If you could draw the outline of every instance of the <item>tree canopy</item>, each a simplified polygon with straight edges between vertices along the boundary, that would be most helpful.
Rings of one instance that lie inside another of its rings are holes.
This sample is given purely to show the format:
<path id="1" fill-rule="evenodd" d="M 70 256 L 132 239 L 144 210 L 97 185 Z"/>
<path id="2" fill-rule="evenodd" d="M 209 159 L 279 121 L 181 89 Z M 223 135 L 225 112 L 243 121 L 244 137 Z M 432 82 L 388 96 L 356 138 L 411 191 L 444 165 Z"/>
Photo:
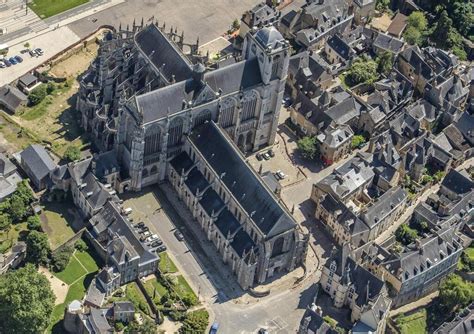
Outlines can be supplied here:
<path id="1" fill-rule="evenodd" d="M 179 333 L 184 334 L 195 334 L 202 333 L 204 334 L 206 329 L 208 325 L 209 317 L 207 311 L 203 310 L 197 310 L 187 314 L 183 322 L 183 326 L 180 328 Z"/>
<path id="2" fill-rule="evenodd" d="M 439 295 L 441 303 L 447 308 L 452 311 L 458 308 L 462 308 L 468 305 L 474 301 L 474 283 L 465 281 L 459 276 L 455 274 L 450 274 L 441 284 L 439 290 Z"/>
<path id="3" fill-rule="evenodd" d="M 8 272 L 0 277 L 0 303 L 2 310 L 0 313 L 0 333 L 42 333 L 49 324 L 50 319 L 54 306 L 55 297 L 47 279 L 44 275 L 37 272 L 36 268 L 33 265 L 29 264 L 23 268 Z"/>
<path id="4" fill-rule="evenodd" d="M 80 150 L 77 146 L 73 145 L 69 145 L 71 146 L 68 146 L 64 154 L 64 158 L 71 162 L 74 161 L 79 160 L 81 156 L 81 154 Z"/>
<path id="5" fill-rule="evenodd" d="M 305 136 L 297 141 L 297 147 L 300 152 L 305 159 L 309 159 L 311 160 L 315 158 L 317 154 L 316 139 L 316 137 Z"/>
<path id="6" fill-rule="evenodd" d="M 409 245 L 410 243 L 414 242 L 418 235 L 416 230 L 411 228 L 406 224 L 402 224 L 398 228 L 395 233 L 396 239 L 399 242 L 405 245 Z"/>
<path id="7" fill-rule="evenodd" d="M 377 66 L 377 70 L 379 73 L 383 73 L 384 75 L 388 75 L 391 71 L 393 67 L 393 54 L 387 51 L 382 53 L 378 56 L 376 60 Z"/>
<path id="8" fill-rule="evenodd" d="M 362 83 L 372 84 L 378 79 L 377 66 L 376 62 L 364 56 L 363 57 L 357 58 L 349 69 L 347 73 L 348 84 L 352 86 Z"/>
<path id="9" fill-rule="evenodd" d="M 423 12 L 415 11 L 408 16 L 407 23 L 407 27 L 404 33 L 403 37 L 405 38 L 406 42 L 412 45 L 421 45 L 424 43 L 427 32 L 426 33 L 428 26 L 428 22 Z"/>
<path id="10" fill-rule="evenodd" d="M 38 231 L 31 231 L 28 235 L 26 239 L 27 250 L 26 259 L 30 262 L 36 264 L 43 264 L 47 263 L 50 252 L 50 248 L 48 238 L 46 234 Z"/>

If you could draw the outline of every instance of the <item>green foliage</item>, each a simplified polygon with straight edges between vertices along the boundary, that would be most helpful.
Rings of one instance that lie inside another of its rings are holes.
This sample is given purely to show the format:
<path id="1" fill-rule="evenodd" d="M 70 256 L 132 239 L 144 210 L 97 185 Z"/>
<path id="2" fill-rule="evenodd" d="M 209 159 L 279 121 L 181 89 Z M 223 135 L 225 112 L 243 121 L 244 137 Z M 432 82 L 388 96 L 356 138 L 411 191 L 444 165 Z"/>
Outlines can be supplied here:
<path id="1" fill-rule="evenodd" d="M 168 315 L 171 320 L 178 322 L 180 322 L 186 319 L 186 313 L 181 311 L 175 310 L 173 310 L 169 312 Z"/>
<path id="2" fill-rule="evenodd" d="M 407 21 L 407 27 L 403 36 L 408 43 L 412 45 L 423 45 L 426 35 L 426 31 L 428 26 L 427 20 L 423 12 L 415 11 L 408 17 Z"/>
<path id="3" fill-rule="evenodd" d="M 411 223 L 411 227 L 420 233 L 424 233 L 429 232 L 429 227 L 427 222 L 425 221 L 415 221 Z"/>
<path id="4" fill-rule="evenodd" d="M 422 184 L 425 185 L 429 183 L 433 182 L 434 179 L 433 178 L 431 175 L 426 174 L 422 176 L 421 181 Z"/>
<path id="5" fill-rule="evenodd" d="M 0 231 L 9 227 L 11 223 L 17 223 L 22 221 L 30 212 L 30 208 L 29 206 L 33 199 L 34 198 L 30 188 L 29 187 L 26 180 L 21 181 L 23 182 L 18 183 L 16 190 L 11 197 L 3 201 L 0 205 Z"/>
<path id="6" fill-rule="evenodd" d="M 80 251 L 84 252 L 88 250 L 88 246 L 87 245 L 83 239 L 78 239 L 80 240 L 77 240 L 74 246 L 78 251 Z"/>
<path id="7" fill-rule="evenodd" d="M 135 322 L 133 322 L 128 326 L 126 327 L 124 333 L 129 334 L 156 334 L 156 326 L 154 322 L 147 318 L 146 317 L 141 325 Z"/>
<path id="8" fill-rule="evenodd" d="M 31 231 L 28 235 L 26 239 L 27 250 L 26 259 L 30 262 L 36 264 L 46 264 L 48 260 L 50 253 L 50 248 L 47 235 L 44 233 L 37 231 Z"/>
<path id="9" fill-rule="evenodd" d="M 426 18 L 423 12 L 417 11 L 411 13 L 408 17 L 407 22 L 408 26 L 413 27 L 419 30 L 419 31 L 423 31 L 427 29 L 428 25 L 428 23 Z"/>
<path id="10" fill-rule="evenodd" d="M 455 274 L 450 274 L 441 284 L 439 290 L 439 295 L 441 304 L 445 306 L 448 310 L 452 311 L 456 309 L 465 307 L 474 301 L 474 283 L 465 281 L 459 276 Z"/>
<path id="11" fill-rule="evenodd" d="M 52 258 L 52 268 L 54 272 L 60 272 L 64 270 L 68 264 L 72 255 L 74 251 L 74 247 L 72 246 L 66 246 L 61 249 L 53 253 Z"/>
<path id="12" fill-rule="evenodd" d="M 418 235 L 416 230 L 415 230 L 411 228 L 406 224 L 402 224 L 395 232 L 396 240 L 404 245 L 408 245 L 415 241 Z"/>
<path id="13" fill-rule="evenodd" d="M 316 137 L 305 136 L 297 141 L 297 147 L 300 152 L 305 159 L 313 160 L 316 157 L 317 153 L 316 141 Z"/>
<path id="14" fill-rule="evenodd" d="M 46 85 L 42 84 L 36 88 L 31 91 L 28 96 L 28 102 L 29 106 L 33 106 L 37 105 L 44 100 L 47 95 L 47 89 Z"/>
<path id="15" fill-rule="evenodd" d="M 198 301 L 197 297 L 193 294 L 186 294 L 182 299 L 183 303 L 188 307 L 191 307 L 197 305 Z"/>
<path id="16" fill-rule="evenodd" d="M 0 305 L 2 305 L 2 312 L 0 312 L 0 333 L 42 333 L 48 326 L 53 309 L 55 297 L 48 281 L 44 275 L 37 272 L 36 268 L 32 265 L 27 265 L 19 270 L 10 271 L 5 274 L 0 276 Z"/>
<path id="17" fill-rule="evenodd" d="M 52 94 L 56 89 L 56 85 L 52 82 L 48 82 L 47 85 L 46 90 L 47 94 Z"/>
<path id="18" fill-rule="evenodd" d="M 435 181 L 436 182 L 440 182 L 444 177 L 445 176 L 445 172 L 443 171 L 437 171 L 434 175 L 433 177 Z"/>
<path id="19" fill-rule="evenodd" d="M 179 330 L 179 334 L 197 334 L 204 333 L 208 325 L 209 319 L 209 315 L 207 311 L 203 310 L 197 310 L 187 314 L 185 320 L 183 321 L 183 325 Z"/>
<path id="20" fill-rule="evenodd" d="M 64 158 L 71 162 L 74 161 L 79 160 L 81 156 L 81 154 L 80 150 L 77 146 L 73 145 L 69 145 L 71 146 L 68 146 L 64 154 Z"/>
<path id="21" fill-rule="evenodd" d="M 474 271 L 474 258 L 471 258 L 467 252 L 465 250 L 461 255 L 460 260 L 461 264 L 460 269 L 458 266 L 458 269 L 463 270 L 461 271 L 466 271 L 470 272 Z"/>
<path id="22" fill-rule="evenodd" d="M 378 56 L 376 60 L 377 66 L 377 70 L 379 73 L 383 73 L 384 75 L 388 75 L 391 71 L 393 67 L 393 54 L 387 51 L 382 53 Z"/>
<path id="23" fill-rule="evenodd" d="M 353 149 L 360 148 L 366 141 L 364 137 L 365 136 L 359 135 L 354 135 L 352 139 L 352 144 L 351 144 Z"/>
<path id="24" fill-rule="evenodd" d="M 362 83 L 371 84 L 375 82 L 378 78 L 377 67 L 377 63 L 373 60 L 370 59 L 365 56 L 361 56 L 363 57 L 358 58 L 354 61 L 352 65 L 347 72 L 346 78 L 346 82 L 351 86 L 353 86 Z"/>
<path id="25" fill-rule="evenodd" d="M 391 0 L 376 0 L 376 9 L 381 12 L 384 12 L 388 10 L 389 9 L 390 1 Z"/>
<path id="26" fill-rule="evenodd" d="M 422 35 L 419 30 L 413 27 L 408 27 L 405 31 L 403 35 L 404 38 L 407 43 L 411 45 L 421 45 L 422 43 Z"/>
<path id="27" fill-rule="evenodd" d="M 238 19 L 234 19 L 233 23 L 232 24 L 232 29 L 235 30 L 239 29 L 240 27 L 240 23 Z"/>
<path id="28" fill-rule="evenodd" d="M 39 216 L 35 215 L 31 215 L 33 216 L 28 217 L 27 222 L 27 226 L 30 231 L 35 231 L 33 230 L 40 231 L 41 229 L 41 222 Z"/>
<path id="29" fill-rule="evenodd" d="M 330 315 L 325 315 L 327 316 L 323 316 L 323 320 L 328 324 L 334 329 L 337 327 L 337 321 L 329 316 Z"/>
<path id="30" fill-rule="evenodd" d="M 0 213 L 0 231 L 8 229 L 11 225 L 12 221 L 11 218 L 8 213 Z"/>
<path id="31" fill-rule="evenodd" d="M 118 321 L 117 320 L 114 324 L 114 329 L 115 327 L 116 332 L 122 332 L 120 331 L 124 330 L 125 326 L 122 322 Z"/>

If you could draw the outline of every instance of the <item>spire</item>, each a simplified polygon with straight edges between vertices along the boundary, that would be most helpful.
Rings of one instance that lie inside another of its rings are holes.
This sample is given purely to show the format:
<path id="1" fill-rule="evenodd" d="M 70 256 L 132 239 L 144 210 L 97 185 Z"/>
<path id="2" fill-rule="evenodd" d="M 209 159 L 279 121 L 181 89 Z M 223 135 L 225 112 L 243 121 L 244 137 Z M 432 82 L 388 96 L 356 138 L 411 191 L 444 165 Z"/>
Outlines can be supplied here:
<path id="1" fill-rule="evenodd" d="M 145 26 L 144 25 L 144 19 L 142 16 L 141 23 L 141 27 Z"/>
<path id="2" fill-rule="evenodd" d="M 120 32 L 122 28 L 121 23 L 120 21 L 119 26 L 119 30 Z"/>
<path id="3" fill-rule="evenodd" d="M 135 28 L 136 24 L 135 18 L 134 17 L 133 24 L 133 28 Z"/>

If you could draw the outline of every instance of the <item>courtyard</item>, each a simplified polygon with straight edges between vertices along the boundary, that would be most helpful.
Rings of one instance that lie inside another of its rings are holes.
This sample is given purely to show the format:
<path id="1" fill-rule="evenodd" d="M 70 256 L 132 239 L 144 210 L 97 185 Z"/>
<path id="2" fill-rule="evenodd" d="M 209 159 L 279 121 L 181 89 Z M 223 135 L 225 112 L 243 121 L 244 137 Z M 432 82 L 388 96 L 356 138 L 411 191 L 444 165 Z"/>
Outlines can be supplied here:
<path id="1" fill-rule="evenodd" d="M 72 202 L 68 201 L 61 202 L 48 202 L 44 203 L 44 207 L 40 217 L 42 225 L 42 229 L 48 236 L 48 237 L 52 251 L 75 235 L 73 228 L 74 222 L 78 218 L 76 217 L 77 213 L 76 209 Z"/>

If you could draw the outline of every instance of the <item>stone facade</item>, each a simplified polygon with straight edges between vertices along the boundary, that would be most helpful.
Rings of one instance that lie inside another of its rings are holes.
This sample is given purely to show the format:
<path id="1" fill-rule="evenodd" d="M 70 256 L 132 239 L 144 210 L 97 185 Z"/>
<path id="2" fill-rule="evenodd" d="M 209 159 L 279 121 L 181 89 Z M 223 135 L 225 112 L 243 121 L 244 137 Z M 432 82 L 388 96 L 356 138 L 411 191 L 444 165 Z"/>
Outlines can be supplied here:
<path id="1" fill-rule="evenodd" d="M 255 151 L 274 142 L 287 73 L 289 58 L 289 45 L 274 27 L 263 28 L 254 33 L 247 34 L 244 40 L 242 54 L 236 63 L 214 70 L 205 67 L 201 62 L 207 60 L 197 54 L 198 44 L 186 45 L 176 31 L 165 32 L 165 27 L 159 27 L 155 24 L 146 26 L 134 24 L 132 29 L 121 29 L 117 32 L 108 34 L 101 43 L 98 56 L 82 79 L 77 108 L 82 113 L 82 125 L 86 131 L 92 133 L 96 145 L 102 150 L 116 150 L 122 169 L 124 190 L 140 190 L 142 187 L 165 180 L 167 162 L 181 150 L 184 136 L 197 126 L 211 119 L 223 128 L 243 152 Z M 190 52 L 184 55 L 183 48 L 189 48 Z"/>

